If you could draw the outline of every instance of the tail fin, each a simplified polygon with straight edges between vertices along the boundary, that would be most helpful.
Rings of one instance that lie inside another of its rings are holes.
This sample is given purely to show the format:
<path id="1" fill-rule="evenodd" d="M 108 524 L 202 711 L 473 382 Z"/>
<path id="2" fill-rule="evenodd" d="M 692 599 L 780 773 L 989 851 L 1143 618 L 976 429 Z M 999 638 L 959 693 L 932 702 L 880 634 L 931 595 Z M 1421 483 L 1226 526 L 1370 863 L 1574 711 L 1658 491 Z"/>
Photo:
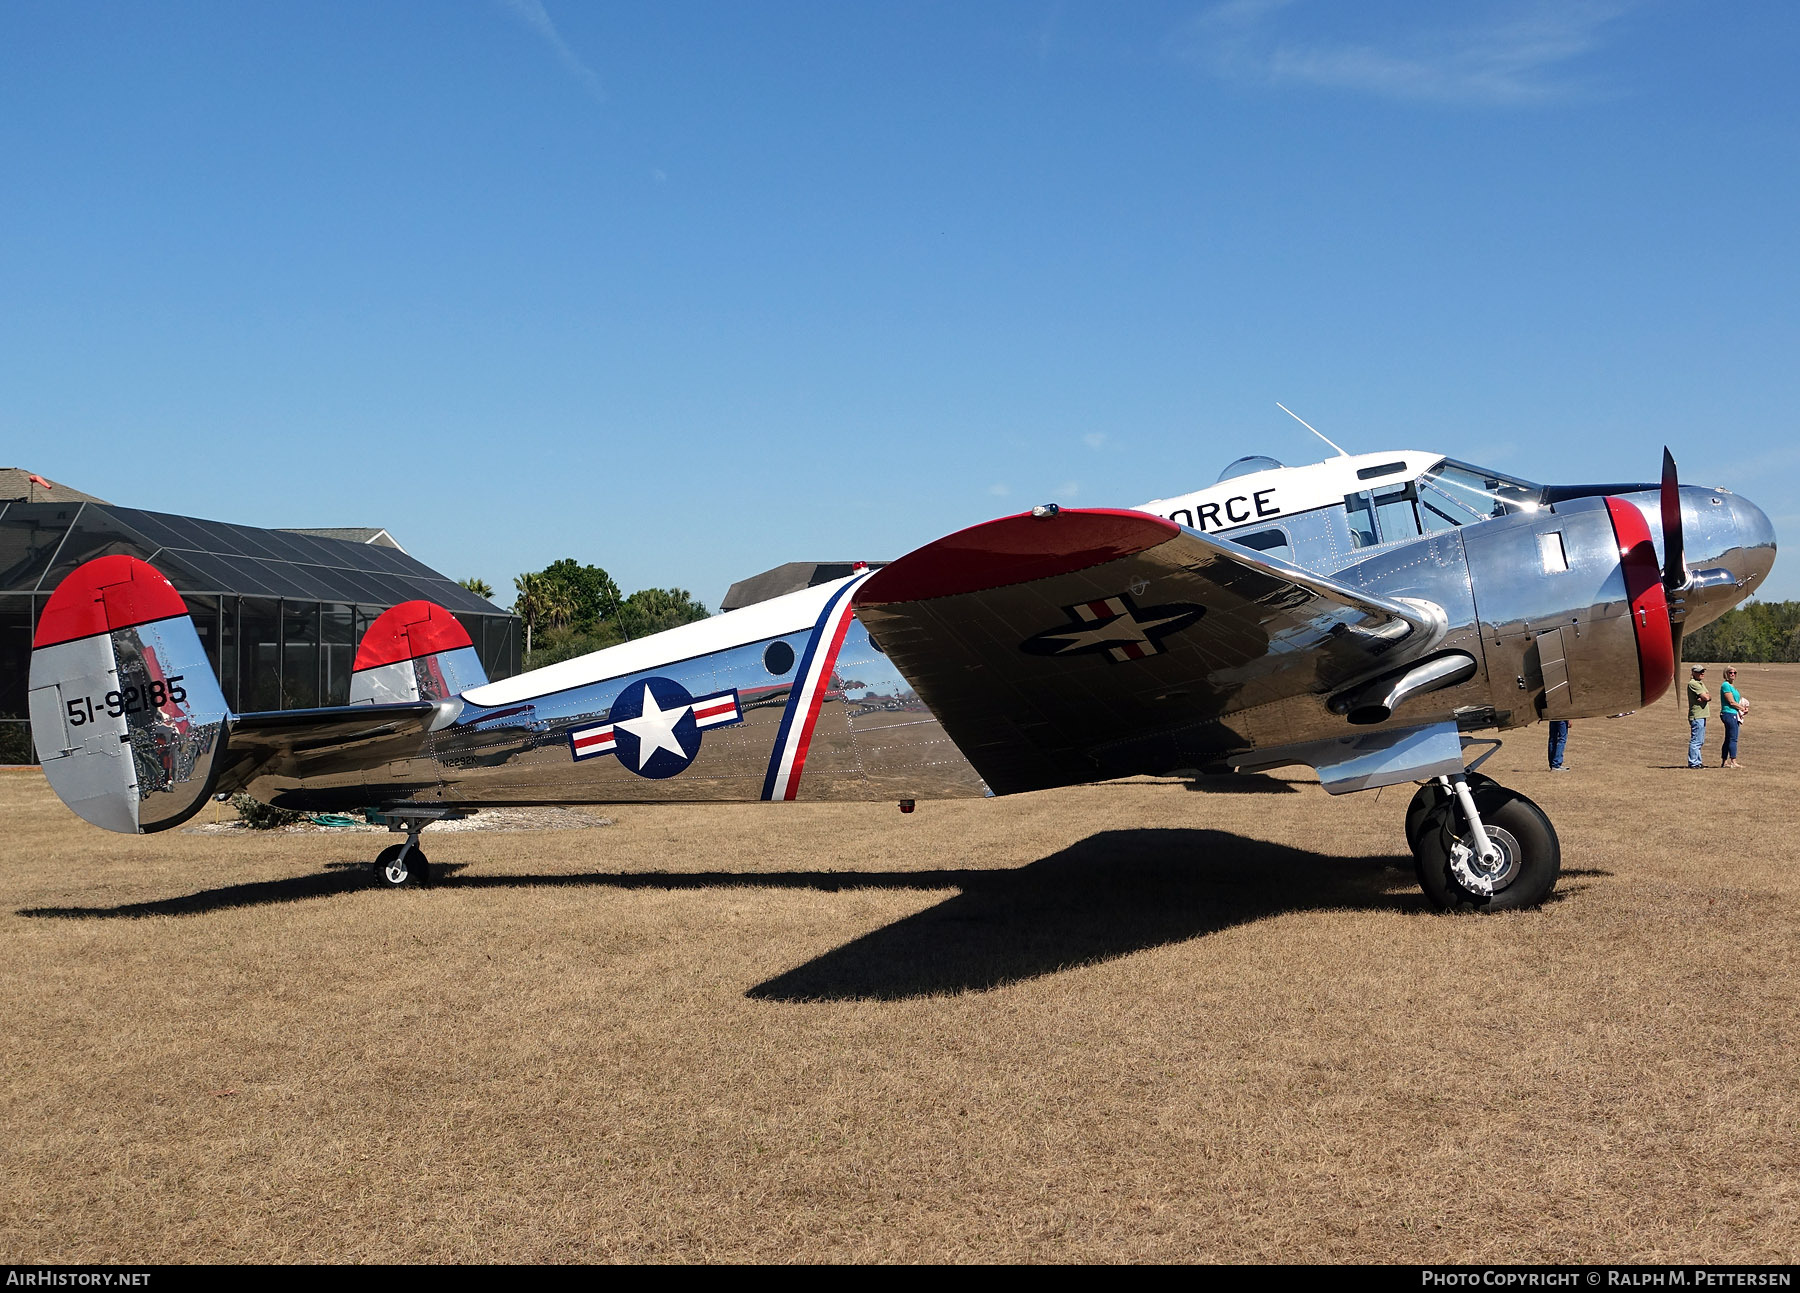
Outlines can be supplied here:
<path id="1" fill-rule="evenodd" d="M 399 604 L 382 613 L 365 632 L 354 659 L 349 698 L 351 704 L 381 704 L 445 700 L 488 681 L 466 630 L 447 610 L 431 602 L 420 600 Z"/>
<path id="2" fill-rule="evenodd" d="M 227 706 L 183 600 L 166 578 L 148 563 L 126 555 L 109 555 L 82 564 L 59 584 L 46 604 L 34 637 L 29 676 L 29 708 L 33 733 L 46 778 L 66 805 L 91 824 L 122 833 L 150 832 L 175 826 L 189 818 L 208 798 L 226 739 Z"/>

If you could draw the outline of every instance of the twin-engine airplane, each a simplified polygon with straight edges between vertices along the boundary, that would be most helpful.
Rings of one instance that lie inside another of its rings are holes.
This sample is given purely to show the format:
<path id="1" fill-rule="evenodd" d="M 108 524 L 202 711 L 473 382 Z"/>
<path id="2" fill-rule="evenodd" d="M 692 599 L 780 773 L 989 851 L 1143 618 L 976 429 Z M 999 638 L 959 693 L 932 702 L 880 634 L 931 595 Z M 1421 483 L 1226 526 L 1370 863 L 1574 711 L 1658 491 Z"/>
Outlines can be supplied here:
<path id="1" fill-rule="evenodd" d="M 46 778 L 77 815 L 115 832 L 162 831 L 187 819 L 211 796 L 242 790 L 269 804 L 310 811 L 379 807 L 407 840 L 382 851 L 375 873 L 391 886 L 430 878 L 418 833 L 428 822 L 489 806 L 654 801 L 886 800 L 1010 794 L 1139 774 L 1220 773 L 1308 765 L 1333 795 L 1417 780 L 1404 827 L 1424 892 L 1438 907 L 1520 908 L 1544 901 L 1560 874 L 1559 839 L 1539 806 L 1464 766 L 1469 734 L 1638 709 L 1671 686 L 1683 627 L 1707 623 L 1756 588 L 1774 563 L 1775 535 L 1763 511 L 1726 490 L 1681 487 L 1666 449 L 1662 485 L 1540 486 L 1417 451 L 1348 455 L 1293 469 L 1262 457 L 1235 462 L 1214 487 L 1125 511 L 1042 507 L 956 532 L 886 565 L 498 682 L 487 682 L 466 634 L 446 610 L 416 601 L 383 613 L 358 646 L 348 706 L 263 713 L 230 713 L 182 599 L 161 573 L 129 555 L 102 556 L 72 571 L 49 599 L 35 634 L 29 708 Z"/>

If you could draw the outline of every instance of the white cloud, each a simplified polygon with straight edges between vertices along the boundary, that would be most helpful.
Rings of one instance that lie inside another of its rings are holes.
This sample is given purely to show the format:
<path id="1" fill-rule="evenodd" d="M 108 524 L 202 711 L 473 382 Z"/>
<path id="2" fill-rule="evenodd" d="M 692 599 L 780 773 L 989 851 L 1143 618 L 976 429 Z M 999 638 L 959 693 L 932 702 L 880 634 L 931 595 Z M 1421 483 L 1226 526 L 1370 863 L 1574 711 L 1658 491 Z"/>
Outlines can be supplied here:
<path id="1" fill-rule="evenodd" d="M 598 75 L 574 50 L 563 37 L 550 17 L 541 0 L 499 0 L 503 7 L 540 37 L 554 52 L 567 71 L 576 77 L 595 98 L 604 101 L 605 94 Z"/>
<path id="2" fill-rule="evenodd" d="M 1078 496 L 1080 488 L 1078 481 L 1066 481 L 1053 491 L 1054 498 L 1060 502 L 1071 502 Z"/>
<path id="3" fill-rule="evenodd" d="M 1199 15 L 1176 39 L 1178 53 L 1222 77 L 1271 85 L 1304 84 L 1351 90 L 1402 100 L 1510 105 L 1532 104 L 1570 97 L 1584 88 L 1565 65 L 1599 46 L 1601 29 L 1624 12 L 1630 0 L 1506 0 L 1473 19 L 1467 6 L 1424 7 L 1428 13 L 1452 15 L 1449 20 L 1365 40 L 1295 32 L 1302 9 L 1327 19 L 1358 11 L 1298 4 L 1295 0 L 1229 0 Z"/>
<path id="4" fill-rule="evenodd" d="M 1010 495 L 1012 491 L 1010 486 L 1005 483 L 996 483 L 988 486 L 987 493 L 994 496 L 1003 497 Z"/>
<path id="5" fill-rule="evenodd" d="M 1104 447 L 1108 439 L 1107 433 L 1087 433 L 1082 437 L 1083 441 L 1090 449 L 1098 451 Z"/>

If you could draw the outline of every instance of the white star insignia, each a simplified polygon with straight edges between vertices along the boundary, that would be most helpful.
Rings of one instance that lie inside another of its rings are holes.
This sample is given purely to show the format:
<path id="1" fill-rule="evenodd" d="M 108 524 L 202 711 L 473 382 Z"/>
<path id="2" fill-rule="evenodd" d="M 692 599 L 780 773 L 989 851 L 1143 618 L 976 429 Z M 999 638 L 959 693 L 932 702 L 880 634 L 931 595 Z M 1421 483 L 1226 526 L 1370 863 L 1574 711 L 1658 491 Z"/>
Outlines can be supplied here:
<path id="1" fill-rule="evenodd" d="M 649 687 L 643 689 L 643 709 L 639 717 L 617 720 L 615 726 L 632 734 L 639 742 L 638 767 L 641 771 L 659 749 L 667 750 L 685 761 L 690 757 L 674 735 L 674 727 L 690 708 L 691 704 L 682 704 L 667 711 L 660 709 Z"/>

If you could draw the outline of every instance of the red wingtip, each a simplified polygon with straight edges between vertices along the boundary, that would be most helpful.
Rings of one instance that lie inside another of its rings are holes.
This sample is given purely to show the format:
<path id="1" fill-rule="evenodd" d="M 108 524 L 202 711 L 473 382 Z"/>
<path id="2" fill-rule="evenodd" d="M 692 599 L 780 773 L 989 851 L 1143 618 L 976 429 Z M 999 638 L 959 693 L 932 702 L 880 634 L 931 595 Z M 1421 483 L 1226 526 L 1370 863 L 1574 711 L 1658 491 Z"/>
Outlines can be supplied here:
<path id="1" fill-rule="evenodd" d="M 1019 514 L 976 525 L 927 544 L 877 571 L 855 595 L 856 604 L 903 602 L 974 592 L 1072 572 L 1147 550 L 1181 533 L 1178 524 L 1146 513 L 1111 509 L 1065 509 L 1047 515 Z"/>
<path id="2" fill-rule="evenodd" d="M 186 605 L 167 578 L 150 564 L 129 555 L 116 554 L 87 561 L 64 578 L 47 600 L 33 639 L 34 650 L 146 623 L 187 615 Z"/>
<path id="3" fill-rule="evenodd" d="M 473 644 L 466 631 L 448 610 L 428 601 L 414 600 L 397 605 L 382 613 L 369 627 L 362 639 L 353 662 L 355 672 L 469 646 Z"/>

